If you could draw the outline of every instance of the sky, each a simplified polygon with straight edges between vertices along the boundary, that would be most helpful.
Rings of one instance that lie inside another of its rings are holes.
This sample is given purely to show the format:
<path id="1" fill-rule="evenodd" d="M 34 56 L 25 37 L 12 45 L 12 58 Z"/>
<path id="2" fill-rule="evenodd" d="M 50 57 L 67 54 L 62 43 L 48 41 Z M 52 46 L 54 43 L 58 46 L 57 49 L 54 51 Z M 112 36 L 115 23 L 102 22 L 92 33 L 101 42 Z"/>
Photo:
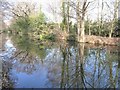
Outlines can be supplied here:
<path id="1" fill-rule="evenodd" d="M 56 15 L 53 16 L 52 11 L 51 12 L 50 8 L 53 7 L 57 9 L 59 9 L 59 6 L 58 8 L 60 0 L 8 0 L 6 1 L 17 3 L 22 2 L 26 2 L 35 3 L 37 8 L 40 8 L 40 4 L 42 7 L 42 11 L 46 16 L 49 20 L 49 21 L 60 21 L 61 19 L 60 15 L 57 15 L 57 12 Z M 54 18 L 54 16 L 55 16 L 55 17 Z M 56 16 L 57 16 L 57 17 L 56 18 Z M 57 20 L 57 19 L 58 19 L 59 20 Z"/>
<path id="2" fill-rule="evenodd" d="M 17 3 L 18 2 L 27 2 L 36 3 L 36 4 L 38 8 L 40 4 L 42 6 L 42 10 L 45 14 L 47 18 L 51 21 L 53 21 L 57 22 L 61 21 L 62 18 L 61 18 L 60 14 L 56 13 L 53 14 L 52 11 L 51 7 L 52 9 L 54 7 L 57 11 L 58 13 L 59 11 L 60 1 L 62 0 L 8 0 L 8 1 Z M 91 3 L 89 10 L 87 10 L 91 12 L 88 12 L 89 16 L 88 18 L 90 18 L 92 20 L 96 20 L 98 16 L 98 9 L 97 2 L 95 3 L 97 4 L 93 5 Z M 112 16 L 112 14 L 111 14 L 109 9 L 108 8 L 104 8 L 104 10 L 102 14 L 103 14 L 104 18 L 108 18 L 107 19 L 111 18 Z M 113 8 L 113 1 L 116 1 L 114 0 L 104 0 L 103 1 L 111 4 L 110 7 Z M 99 0 L 100 2 L 100 4 L 102 0 Z M 88 1 L 92 1 L 94 0 L 90 0 Z M 110 10 L 113 11 L 113 9 Z M 100 10 L 99 10 L 100 12 L 102 11 Z M 98 0 L 95 0 L 97 1 L 98 1 Z M 105 4 L 104 6 L 106 6 Z M 109 18 L 108 17 L 109 14 Z"/>

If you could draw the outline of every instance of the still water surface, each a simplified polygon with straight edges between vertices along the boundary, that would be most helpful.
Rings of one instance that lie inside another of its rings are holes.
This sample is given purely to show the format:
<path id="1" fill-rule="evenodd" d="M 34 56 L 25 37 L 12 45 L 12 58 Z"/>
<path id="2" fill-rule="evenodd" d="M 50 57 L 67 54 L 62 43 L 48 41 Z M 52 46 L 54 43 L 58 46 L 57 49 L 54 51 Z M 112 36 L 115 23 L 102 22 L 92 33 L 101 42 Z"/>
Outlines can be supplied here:
<path id="1" fill-rule="evenodd" d="M 46 42 L 46 44 L 40 43 L 36 43 L 37 41 L 30 40 L 27 36 L 23 36 L 21 37 L 17 36 L 13 36 L 11 37 L 7 37 L 7 38 L 4 45 L 5 50 L 4 51 L 0 51 L 0 57 L 6 65 L 3 65 L 3 87 L 22 88 L 119 88 L 120 86 L 120 52 L 119 47 L 115 46 L 98 46 L 87 44 L 83 44 L 71 42 L 66 43 L 62 42 L 61 43 L 57 42 Z"/>

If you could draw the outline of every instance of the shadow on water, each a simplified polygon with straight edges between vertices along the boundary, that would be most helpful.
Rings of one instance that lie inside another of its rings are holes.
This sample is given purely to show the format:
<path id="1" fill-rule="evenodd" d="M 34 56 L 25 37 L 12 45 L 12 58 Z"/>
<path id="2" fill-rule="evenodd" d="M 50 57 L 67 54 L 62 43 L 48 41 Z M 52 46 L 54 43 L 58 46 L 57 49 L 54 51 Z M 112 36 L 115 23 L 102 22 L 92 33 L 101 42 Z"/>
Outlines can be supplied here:
<path id="1" fill-rule="evenodd" d="M 50 88 L 52 87 L 57 88 L 55 87 L 64 88 L 116 88 L 120 87 L 120 56 L 119 58 L 120 52 L 119 47 L 111 46 L 95 46 L 87 44 L 79 43 L 75 43 L 71 42 L 67 43 L 60 43 L 56 42 L 47 44 L 36 43 L 35 41 L 30 40 L 28 36 L 26 35 L 24 36 L 13 36 L 11 37 L 12 41 L 13 44 L 16 49 L 13 54 L 9 57 L 5 58 L 4 52 L 1 54 L 4 62 L 9 65 L 3 67 L 4 71 L 3 70 L 3 75 L 5 78 L 8 83 L 4 82 L 4 87 L 8 87 L 7 86 L 15 88 L 24 88 L 45 88 L 49 87 Z M 6 76 L 4 76 L 5 73 Z"/>

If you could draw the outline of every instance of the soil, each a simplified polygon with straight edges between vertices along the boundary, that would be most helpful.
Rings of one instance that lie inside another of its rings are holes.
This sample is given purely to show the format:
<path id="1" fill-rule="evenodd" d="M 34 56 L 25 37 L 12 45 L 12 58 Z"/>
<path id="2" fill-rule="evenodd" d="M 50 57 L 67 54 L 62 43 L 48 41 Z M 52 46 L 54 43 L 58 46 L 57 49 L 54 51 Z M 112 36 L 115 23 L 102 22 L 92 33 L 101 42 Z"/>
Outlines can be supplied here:
<path id="1" fill-rule="evenodd" d="M 112 46 L 116 45 L 114 46 L 120 46 L 120 38 L 113 37 L 109 38 L 110 37 L 105 37 L 90 35 L 92 36 L 86 35 L 85 36 L 85 42 L 87 43 L 96 44 L 109 45 L 114 45 Z"/>

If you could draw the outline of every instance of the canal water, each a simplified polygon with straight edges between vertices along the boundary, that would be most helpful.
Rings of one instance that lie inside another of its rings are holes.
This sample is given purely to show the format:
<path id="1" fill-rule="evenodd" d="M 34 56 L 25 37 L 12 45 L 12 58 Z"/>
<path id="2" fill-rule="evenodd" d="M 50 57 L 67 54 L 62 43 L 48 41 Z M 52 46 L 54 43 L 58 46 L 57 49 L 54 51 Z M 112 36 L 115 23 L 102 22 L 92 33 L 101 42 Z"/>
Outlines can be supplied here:
<path id="1" fill-rule="evenodd" d="M 42 43 L 39 41 L 32 40 L 30 39 L 26 36 L 21 36 L 14 35 L 10 36 L 7 36 L 3 44 L 4 48 L 4 50 L 0 49 L 0 59 L 2 62 L 2 87 L 5 88 L 119 88 L 120 86 L 120 52 L 119 47 L 115 46 L 104 46 L 88 44 L 79 43 L 71 42 L 50 42 L 44 41 L 46 42 Z"/>

